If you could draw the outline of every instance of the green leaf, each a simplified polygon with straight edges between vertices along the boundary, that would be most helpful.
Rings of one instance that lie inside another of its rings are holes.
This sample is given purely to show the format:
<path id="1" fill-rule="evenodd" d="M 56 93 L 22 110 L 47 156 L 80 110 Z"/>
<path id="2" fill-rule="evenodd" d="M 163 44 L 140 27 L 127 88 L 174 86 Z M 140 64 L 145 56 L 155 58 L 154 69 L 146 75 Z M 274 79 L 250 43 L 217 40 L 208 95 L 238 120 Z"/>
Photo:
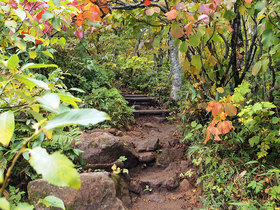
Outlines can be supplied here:
<path id="1" fill-rule="evenodd" d="M 78 108 L 78 104 L 77 106 L 76 102 L 81 102 L 82 100 L 71 95 L 67 94 L 60 93 L 56 95 L 60 96 L 59 97 L 61 101 L 71 104 L 74 108 Z"/>
<path id="2" fill-rule="evenodd" d="M 236 16 L 235 12 L 232 10 L 227 10 L 224 14 L 224 18 L 229 19 L 227 20 L 231 20 L 235 18 Z"/>
<path id="3" fill-rule="evenodd" d="M 7 202 L 6 198 L 2 197 L 0 199 L 0 209 L 6 210 L 10 210 L 10 205 L 8 201 Z"/>
<path id="4" fill-rule="evenodd" d="M 29 63 L 25 65 L 20 69 L 24 70 L 26 69 L 41 68 L 52 68 L 50 67 L 58 68 L 58 66 L 54 64 L 39 64 Z"/>
<path id="5" fill-rule="evenodd" d="M 15 72 L 18 66 L 19 60 L 18 56 L 14 54 L 9 58 L 9 60 L 7 62 L 7 68 L 10 68 L 8 69 L 12 71 L 13 74 Z"/>
<path id="6" fill-rule="evenodd" d="M 32 82 L 36 85 L 46 90 L 49 90 L 49 88 L 47 84 L 45 82 L 31 78 L 27 78 L 28 80 Z"/>
<path id="7" fill-rule="evenodd" d="M 260 70 L 262 66 L 262 62 L 260 61 L 258 62 L 254 65 L 254 66 L 252 70 L 252 75 L 256 76 Z"/>
<path id="8" fill-rule="evenodd" d="M 18 8 L 19 9 L 14 10 L 14 11 L 16 14 L 21 20 L 22 21 L 24 21 L 26 17 L 26 13 L 22 10 Z"/>
<path id="9" fill-rule="evenodd" d="M 46 150 L 40 147 L 38 147 L 31 150 L 30 149 L 30 154 L 31 156 L 29 162 L 38 174 L 42 174 L 43 179 L 44 179 L 51 184 L 58 186 L 65 186 L 70 187 L 75 189 L 79 189 L 81 185 L 80 180 L 79 174 L 78 173 L 74 167 L 74 164 L 64 155 L 59 152 L 55 152 L 51 155 L 48 154 Z"/>
<path id="10" fill-rule="evenodd" d="M 26 49 L 26 42 L 21 39 L 22 38 L 17 37 L 14 41 L 14 43 L 20 50 L 25 51 Z"/>
<path id="11" fill-rule="evenodd" d="M 195 68 L 200 69 L 201 69 L 202 66 L 201 62 L 200 57 L 199 55 L 194 55 L 192 58 L 191 63 L 194 67 L 195 65 Z"/>
<path id="12" fill-rule="evenodd" d="M 0 143 L 1 143 L 6 146 L 8 146 L 13 135 L 15 127 L 15 123 L 14 114 L 12 111 L 8 111 L 3 113 L 0 115 Z"/>
<path id="13" fill-rule="evenodd" d="M 55 30 L 56 29 L 58 31 L 62 30 L 61 29 L 61 25 L 60 22 L 61 24 L 60 17 L 58 16 L 54 16 L 54 17 L 51 22 L 51 23 Z"/>
<path id="14" fill-rule="evenodd" d="M 190 36 L 189 40 L 190 44 L 194 47 L 198 47 L 200 43 L 200 39 L 199 36 L 195 35 L 191 35 L 193 36 Z"/>
<path id="15" fill-rule="evenodd" d="M 51 207 L 49 206 L 56 207 L 60 208 L 64 210 L 65 210 L 64 202 L 61 199 L 54 196 L 48 196 L 43 199 L 40 199 L 39 202 L 45 204 L 46 206 L 47 207 Z"/>
<path id="16" fill-rule="evenodd" d="M 48 129 L 65 126 L 78 124 L 82 125 L 87 126 L 91 124 L 93 125 L 103 121 L 105 120 L 109 120 L 110 119 L 108 115 L 95 109 L 72 109 L 72 110 L 61 113 L 52 118 L 47 124 L 45 128 Z"/>
<path id="17" fill-rule="evenodd" d="M 33 210 L 34 208 L 34 206 L 29 204 L 30 203 L 25 203 L 27 202 L 23 203 L 19 203 L 14 209 L 15 210 Z"/>
<path id="18" fill-rule="evenodd" d="M 249 142 L 249 143 L 252 148 L 253 146 L 258 144 L 260 140 L 260 137 L 259 136 L 255 136 L 251 138 L 250 137 Z"/>
<path id="19" fill-rule="evenodd" d="M 63 49 L 66 43 L 66 39 L 63 37 L 61 37 L 58 41 L 58 42 L 61 46 Z"/>
<path id="20" fill-rule="evenodd" d="M 43 54 L 47 55 L 47 56 L 52 58 L 53 60 L 54 58 L 52 54 L 53 53 L 51 53 L 47 51 L 42 51 Z"/>
<path id="21" fill-rule="evenodd" d="M 57 94 L 51 93 L 53 94 L 47 94 L 41 97 L 36 97 L 37 101 L 41 103 L 42 105 L 42 107 L 51 112 L 58 113 L 59 111 L 60 98 L 59 97 Z"/>
<path id="22" fill-rule="evenodd" d="M 261 41 L 264 46 L 268 48 L 268 47 L 272 46 L 272 45 L 274 41 L 274 34 L 272 29 L 266 29 L 262 34 L 262 41 Z"/>
<path id="23" fill-rule="evenodd" d="M 60 7 L 61 3 L 60 5 L 61 1 L 62 0 L 52 0 L 52 1 L 56 7 Z"/>
<path id="24" fill-rule="evenodd" d="M 42 17 L 42 20 L 48 20 L 54 17 L 54 14 L 52 12 L 48 11 L 47 11 L 42 15 L 41 19 Z"/>
<path id="25" fill-rule="evenodd" d="M 179 50 L 183 53 L 187 52 L 188 48 L 187 43 L 185 41 L 181 43 Z"/>

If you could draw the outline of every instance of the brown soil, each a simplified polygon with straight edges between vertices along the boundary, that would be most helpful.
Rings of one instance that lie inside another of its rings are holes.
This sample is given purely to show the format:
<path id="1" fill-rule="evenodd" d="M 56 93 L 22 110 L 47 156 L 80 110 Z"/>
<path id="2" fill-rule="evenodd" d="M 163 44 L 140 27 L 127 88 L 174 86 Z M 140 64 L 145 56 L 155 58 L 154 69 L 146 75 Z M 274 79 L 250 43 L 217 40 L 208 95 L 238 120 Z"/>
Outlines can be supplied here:
<path id="1" fill-rule="evenodd" d="M 132 181 L 139 184 L 133 187 L 140 189 L 140 192 L 132 192 L 138 190 L 132 190 L 131 194 L 132 200 L 132 205 L 130 209 L 135 210 L 168 210 L 191 209 L 197 209 L 202 208 L 202 204 L 200 198 L 202 190 L 200 186 L 197 186 L 195 182 L 196 178 L 195 175 L 190 178 L 188 177 L 180 178 L 180 173 L 184 173 L 190 170 L 196 171 L 196 169 L 192 166 L 191 161 L 187 156 L 187 149 L 185 145 L 179 143 L 179 140 L 182 138 L 178 129 L 179 121 L 168 121 L 164 118 L 161 117 L 145 116 L 143 117 L 136 118 L 136 124 L 127 131 L 123 131 L 122 139 L 133 139 L 140 142 L 147 139 L 154 138 L 158 138 L 161 148 L 154 152 L 156 156 L 156 160 L 150 163 L 145 164 L 143 163 L 137 167 L 129 170 L 131 182 Z"/>

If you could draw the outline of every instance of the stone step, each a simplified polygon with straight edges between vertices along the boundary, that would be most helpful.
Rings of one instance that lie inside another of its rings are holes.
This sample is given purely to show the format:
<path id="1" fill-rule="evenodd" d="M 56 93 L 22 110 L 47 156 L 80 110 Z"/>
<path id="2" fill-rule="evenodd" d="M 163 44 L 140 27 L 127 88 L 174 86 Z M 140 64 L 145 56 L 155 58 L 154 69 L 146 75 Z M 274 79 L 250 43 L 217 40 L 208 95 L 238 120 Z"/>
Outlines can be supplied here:
<path id="1" fill-rule="evenodd" d="M 136 101 L 141 102 L 146 101 L 144 102 L 156 100 L 152 97 L 143 96 L 139 97 L 141 96 L 137 97 L 133 96 L 128 96 L 130 97 L 125 97 L 125 100 L 130 101 Z"/>

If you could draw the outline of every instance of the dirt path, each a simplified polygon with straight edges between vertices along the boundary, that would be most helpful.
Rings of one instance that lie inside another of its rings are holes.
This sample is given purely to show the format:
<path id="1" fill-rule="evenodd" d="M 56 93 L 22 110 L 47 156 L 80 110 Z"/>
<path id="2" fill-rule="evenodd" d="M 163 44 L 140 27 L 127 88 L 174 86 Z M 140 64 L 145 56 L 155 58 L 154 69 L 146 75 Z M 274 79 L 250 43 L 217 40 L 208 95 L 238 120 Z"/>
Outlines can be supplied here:
<path id="1" fill-rule="evenodd" d="M 191 209 L 200 209 L 202 206 L 199 196 L 201 195 L 201 188 L 196 186 L 195 182 L 196 178 L 186 176 L 180 177 L 181 172 L 184 174 L 188 171 L 195 170 L 186 155 L 186 147 L 182 144 L 178 143 L 181 137 L 178 129 L 179 121 L 168 121 L 164 118 L 161 117 L 145 116 L 143 117 L 136 118 L 136 122 L 130 131 L 123 132 L 122 139 L 129 140 L 133 140 L 139 155 L 144 157 L 142 162 L 135 168 L 129 170 L 130 176 L 130 195 L 132 199 L 132 210 L 140 210 L 144 209 L 149 210 L 168 210 Z M 154 147 L 151 151 L 144 151 L 144 148 L 150 148 Z M 158 144 L 155 149 L 156 140 Z M 150 158 L 153 154 L 154 158 Z"/>

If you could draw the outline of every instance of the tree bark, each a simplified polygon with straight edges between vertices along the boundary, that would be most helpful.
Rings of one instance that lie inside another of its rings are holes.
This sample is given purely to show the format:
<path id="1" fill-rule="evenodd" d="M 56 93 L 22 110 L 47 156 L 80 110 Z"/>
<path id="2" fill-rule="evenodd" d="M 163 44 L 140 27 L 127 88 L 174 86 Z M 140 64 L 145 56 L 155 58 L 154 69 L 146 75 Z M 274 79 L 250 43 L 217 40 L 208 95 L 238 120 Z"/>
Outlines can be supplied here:
<path id="1" fill-rule="evenodd" d="M 172 87 L 170 96 L 171 100 L 176 101 L 178 100 L 178 93 L 181 89 L 182 79 L 182 70 L 179 61 L 179 53 L 178 46 L 175 45 L 175 39 L 171 36 L 173 35 L 169 34 L 170 40 L 169 39 L 170 53 L 170 58 L 172 78 Z"/>

